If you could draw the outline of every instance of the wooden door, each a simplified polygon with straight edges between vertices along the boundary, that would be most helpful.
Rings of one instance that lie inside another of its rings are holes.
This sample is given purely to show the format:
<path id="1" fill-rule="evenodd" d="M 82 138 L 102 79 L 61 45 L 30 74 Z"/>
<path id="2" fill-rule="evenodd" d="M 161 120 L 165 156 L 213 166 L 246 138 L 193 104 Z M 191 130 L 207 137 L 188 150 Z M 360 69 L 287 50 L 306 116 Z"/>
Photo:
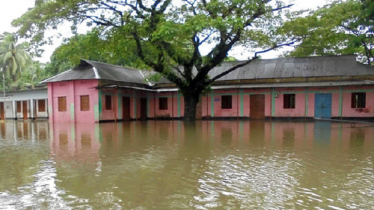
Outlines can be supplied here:
<path id="1" fill-rule="evenodd" d="M 27 109 L 27 101 L 23 101 L 22 103 L 23 115 L 23 119 L 27 119 L 27 112 L 28 114 Z"/>
<path id="2" fill-rule="evenodd" d="M 2 121 L 3 120 L 5 119 L 5 115 L 4 102 L 0 102 L 0 111 L 1 117 L 0 115 Z"/>
<path id="3" fill-rule="evenodd" d="M 130 120 L 130 98 L 128 97 L 122 97 L 122 116 L 123 120 Z"/>
<path id="4" fill-rule="evenodd" d="M 140 98 L 140 120 L 146 120 L 147 116 L 147 99 L 145 98 Z"/>
<path id="5" fill-rule="evenodd" d="M 265 96 L 261 94 L 262 95 L 258 94 L 260 95 L 251 95 L 250 98 L 250 119 L 264 119 L 265 117 Z"/>

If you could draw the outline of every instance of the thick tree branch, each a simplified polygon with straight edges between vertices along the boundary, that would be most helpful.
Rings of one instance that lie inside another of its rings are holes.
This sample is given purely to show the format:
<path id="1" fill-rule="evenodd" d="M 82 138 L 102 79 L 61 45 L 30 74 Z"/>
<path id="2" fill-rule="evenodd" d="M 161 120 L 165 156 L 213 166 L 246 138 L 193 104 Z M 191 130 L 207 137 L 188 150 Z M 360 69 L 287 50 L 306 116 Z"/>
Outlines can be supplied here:
<path id="1" fill-rule="evenodd" d="M 371 50 L 363 40 L 362 43 L 363 48 L 364 46 L 365 53 L 367 57 L 368 62 L 369 66 L 371 62 L 370 59 L 373 58 L 373 55 Z"/>
<path id="2" fill-rule="evenodd" d="M 207 75 L 209 71 L 223 61 L 227 56 L 228 51 L 229 51 L 236 42 L 240 40 L 241 34 L 241 30 L 239 29 L 236 34 L 238 34 L 227 44 L 222 42 L 215 47 L 215 49 L 213 49 L 216 53 L 212 57 L 208 63 L 202 67 L 193 80 L 194 84 L 198 83 L 204 80 L 205 76 Z"/>
<path id="3" fill-rule="evenodd" d="M 107 26 L 112 26 L 118 28 L 119 26 L 114 23 L 114 22 L 106 20 L 102 18 L 95 16 L 86 15 L 82 15 L 82 17 L 86 19 L 90 19 L 93 22 L 98 25 Z"/>

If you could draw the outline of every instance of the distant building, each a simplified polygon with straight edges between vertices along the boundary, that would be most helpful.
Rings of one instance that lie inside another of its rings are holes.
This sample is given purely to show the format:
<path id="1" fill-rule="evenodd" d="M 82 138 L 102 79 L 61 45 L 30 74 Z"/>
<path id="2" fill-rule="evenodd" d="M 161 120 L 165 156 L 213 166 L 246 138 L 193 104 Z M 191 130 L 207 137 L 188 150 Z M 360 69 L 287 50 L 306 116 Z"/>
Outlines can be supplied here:
<path id="1" fill-rule="evenodd" d="M 48 112 L 47 108 L 48 100 L 47 88 L 45 87 L 43 88 L 38 88 L 29 90 L 25 90 L 15 91 L 6 92 L 5 98 L 1 93 L 0 95 L 0 120 L 9 119 L 29 119 L 48 118 Z"/>
<path id="2" fill-rule="evenodd" d="M 253 119 L 280 118 L 353 118 L 374 119 L 374 68 L 357 62 L 354 56 L 324 56 L 326 57 L 283 58 L 268 60 L 257 60 L 223 77 L 212 84 L 212 91 L 202 97 L 197 109 L 197 118 L 248 118 Z M 43 83 L 48 83 L 49 116 L 52 122 L 95 122 L 121 120 L 168 119 L 181 118 L 184 114 L 184 102 L 183 97 L 177 90 L 176 86 L 165 79 L 152 84 L 145 79 L 151 72 L 132 69 L 86 60 L 82 60 L 80 64 L 74 68 L 43 81 Z M 214 69 L 208 74 L 212 77 L 238 63 L 236 62 L 226 62 Z"/>

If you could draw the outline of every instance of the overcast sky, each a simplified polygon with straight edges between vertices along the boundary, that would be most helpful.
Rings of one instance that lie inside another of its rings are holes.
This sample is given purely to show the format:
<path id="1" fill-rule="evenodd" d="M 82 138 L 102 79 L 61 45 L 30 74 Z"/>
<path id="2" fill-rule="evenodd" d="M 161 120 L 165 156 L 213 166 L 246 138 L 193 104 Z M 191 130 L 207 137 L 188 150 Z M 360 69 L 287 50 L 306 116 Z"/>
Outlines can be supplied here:
<path id="1" fill-rule="evenodd" d="M 0 11 L 0 34 L 6 31 L 9 32 L 14 32 L 17 30 L 11 26 L 11 21 L 19 17 L 26 12 L 28 8 L 34 7 L 34 0 L 0 0 L 1 4 Z M 314 9 L 325 4 L 326 4 L 326 0 L 294 0 L 294 9 Z M 48 62 L 51 55 L 56 47 L 57 47 L 61 44 L 61 40 L 55 41 L 53 46 L 49 46 L 45 47 L 45 51 L 42 56 L 39 60 L 43 62 Z M 275 58 L 280 53 L 272 52 L 268 52 L 261 57 L 266 58 Z M 246 59 L 240 56 L 240 52 L 234 52 L 231 54 L 239 59 Z M 69 34 L 66 30 L 62 35 L 69 36 Z M 58 33 L 56 32 L 50 32 L 53 33 Z"/>

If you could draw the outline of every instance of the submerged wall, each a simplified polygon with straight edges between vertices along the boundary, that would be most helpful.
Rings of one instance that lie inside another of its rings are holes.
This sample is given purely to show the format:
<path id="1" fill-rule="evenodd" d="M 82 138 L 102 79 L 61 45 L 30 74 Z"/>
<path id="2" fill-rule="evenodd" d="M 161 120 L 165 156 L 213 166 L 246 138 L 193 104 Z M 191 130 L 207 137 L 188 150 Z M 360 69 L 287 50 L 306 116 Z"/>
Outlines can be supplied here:
<path id="1" fill-rule="evenodd" d="M 321 111 L 326 118 L 370 118 L 374 117 L 374 86 L 359 86 L 355 87 L 347 87 L 281 88 L 235 89 L 229 89 L 213 90 L 201 97 L 198 112 L 204 118 L 309 118 L 320 117 Z M 50 83 L 48 86 L 49 99 L 54 101 L 48 105 L 53 112 L 51 119 L 55 122 L 91 122 L 125 120 L 165 119 L 180 118 L 184 117 L 184 103 L 183 96 L 175 91 L 159 92 L 129 89 L 103 89 L 99 90 L 95 89 L 98 83 L 97 80 L 87 80 L 83 81 L 74 81 Z M 365 93 L 365 108 L 352 108 L 352 93 Z M 84 111 L 80 110 L 80 96 L 89 94 L 90 100 L 89 111 Z M 62 112 L 58 110 L 58 97 L 66 96 L 68 106 L 67 110 Z M 320 99 L 321 95 L 331 101 L 326 105 L 316 105 L 316 101 Z M 251 107 L 256 109 L 251 111 Z M 290 102 L 290 94 L 292 98 Z"/>
<path id="2" fill-rule="evenodd" d="M 22 105 L 23 101 L 27 103 L 26 109 L 25 111 L 27 118 L 48 118 L 48 114 L 47 109 L 48 100 L 47 89 L 31 89 L 33 90 L 28 90 L 16 91 L 6 92 L 6 96 L 5 100 L 0 101 L 4 103 L 5 119 L 23 119 L 24 115 L 24 108 Z M 40 99 L 40 101 L 45 100 L 45 111 L 39 111 L 37 103 Z M 19 112 L 17 112 L 17 102 L 21 102 L 21 106 Z"/>
<path id="3" fill-rule="evenodd" d="M 48 83 L 48 96 L 49 102 L 48 107 L 51 121 L 54 122 L 68 123 L 69 122 L 98 122 L 99 120 L 98 111 L 99 109 L 97 89 L 94 88 L 98 85 L 98 80 L 82 80 L 80 81 L 67 81 L 51 83 Z M 89 106 L 88 110 L 81 110 L 81 96 L 89 96 Z M 62 110 L 59 110 L 59 97 L 66 97 L 66 109 Z"/>

